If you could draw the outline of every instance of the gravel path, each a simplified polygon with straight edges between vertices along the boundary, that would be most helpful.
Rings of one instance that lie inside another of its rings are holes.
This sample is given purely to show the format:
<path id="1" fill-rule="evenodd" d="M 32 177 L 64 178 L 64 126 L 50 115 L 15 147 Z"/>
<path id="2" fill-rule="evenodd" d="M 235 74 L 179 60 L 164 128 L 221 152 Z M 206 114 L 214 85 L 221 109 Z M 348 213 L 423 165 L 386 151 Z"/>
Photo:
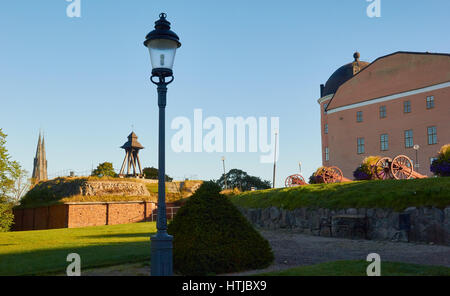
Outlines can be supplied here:
<path id="1" fill-rule="evenodd" d="M 250 271 L 232 274 L 233 275 L 246 275 L 269 271 L 281 270 L 303 265 L 309 265 L 332 261 L 343 260 L 366 260 L 368 253 L 378 253 L 382 261 L 391 261 L 420 264 L 429 265 L 440 265 L 450 267 L 450 247 L 446 246 L 383 241 L 357 240 L 311 236 L 293 232 L 288 230 L 262 230 L 261 233 L 270 243 L 275 255 L 275 261 L 270 267 L 262 271 Z"/>
<path id="2" fill-rule="evenodd" d="M 391 261 L 420 264 L 429 265 L 440 265 L 450 267 L 450 247 L 446 246 L 382 241 L 356 240 L 311 236 L 293 232 L 288 230 L 260 230 L 260 232 L 270 243 L 275 255 L 275 261 L 269 268 L 262 270 L 256 270 L 230 274 L 228 275 L 246 275 L 264 272 L 281 270 L 303 265 L 309 265 L 332 261 L 343 260 L 365 260 L 369 253 L 377 253 L 381 256 L 381 261 Z M 83 271 L 81 275 L 148 275 L 150 272 L 150 268 L 141 264 L 130 264 Z"/>

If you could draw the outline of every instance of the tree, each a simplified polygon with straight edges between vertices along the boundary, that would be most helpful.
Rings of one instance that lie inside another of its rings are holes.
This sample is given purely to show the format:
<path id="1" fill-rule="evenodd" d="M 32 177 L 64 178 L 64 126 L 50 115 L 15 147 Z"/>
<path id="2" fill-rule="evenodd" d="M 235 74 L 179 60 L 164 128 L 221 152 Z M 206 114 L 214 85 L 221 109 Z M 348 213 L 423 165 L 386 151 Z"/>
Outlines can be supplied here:
<path id="1" fill-rule="evenodd" d="M 241 170 L 237 169 L 232 169 L 226 174 L 227 184 L 227 188 L 238 188 L 242 191 L 249 191 L 253 187 L 260 189 L 267 189 L 271 188 L 271 182 L 266 180 L 262 180 L 261 178 L 254 176 L 249 175 L 245 172 Z M 220 187 L 225 188 L 224 176 L 223 175 L 216 182 Z"/>
<path id="2" fill-rule="evenodd" d="M 109 162 L 106 162 L 99 164 L 96 169 L 92 172 L 92 176 L 103 177 L 115 177 L 116 175 L 115 170 L 114 172 L 113 164 Z"/>
<path id="3" fill-rule="evenodd" d="M 157 180 L 158 178 L 158 169 L 153 167 L 146 167 L 148 168 L 144 168 L 143 171 L 144 177 L 147 179 L 152 179 Z M 166 174 L 165 177 L 165 181 L 167 182 L 171 182 L 173 179 Z"/>
<path id="4" fill-rule="evenodd" d="M 3 133 L 2 129 L 0 127 L 0 232 L 8 231 L 13 223 L 12 205 L 10 201 L 12 195 L 16 177 L 21 169 L 19 164 L 16 162 L 11 160 L 7 150 L 5 146 L 6 144 L 6 137 L 7 135 Z"/>
<path id="5" fill-rule="evenodd" d="M 14 179 L 14 185 L 11 191 L 11 195 L 10 196 L 9 201 L 16 205 L 18 205 L 19 204 L 21 200 L 30 189 L 31 187 L 31 180 L 28 176 L 28 172 L 26 170 L 20 169 L 19 169 L 13 177 Z"/>

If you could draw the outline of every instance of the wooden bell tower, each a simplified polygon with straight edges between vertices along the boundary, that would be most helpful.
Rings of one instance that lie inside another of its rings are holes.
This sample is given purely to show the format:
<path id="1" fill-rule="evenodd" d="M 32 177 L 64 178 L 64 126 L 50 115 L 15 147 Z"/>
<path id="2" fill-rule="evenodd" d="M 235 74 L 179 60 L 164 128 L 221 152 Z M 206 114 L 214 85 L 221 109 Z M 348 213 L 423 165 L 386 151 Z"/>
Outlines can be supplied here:
<path id="1" fill-rule="evenodd" d="M 120 148 L 124 149 L 126 153 L 119 175 L 120 178 L 127 177 L 132 177 L 139 178 L 143 177 L 143 173 L 140 162 L 138 153 L 140 152 L 138 151 L 145 148 L 137 141 L 137 136 L 133 131 L 128 137 L 128 141 Z M 127 167 L 127 172 L 128 173 L 124 174 L 125 167 Z M 130 170 L 132 170 L 132 174 L 130 174 Z"/>

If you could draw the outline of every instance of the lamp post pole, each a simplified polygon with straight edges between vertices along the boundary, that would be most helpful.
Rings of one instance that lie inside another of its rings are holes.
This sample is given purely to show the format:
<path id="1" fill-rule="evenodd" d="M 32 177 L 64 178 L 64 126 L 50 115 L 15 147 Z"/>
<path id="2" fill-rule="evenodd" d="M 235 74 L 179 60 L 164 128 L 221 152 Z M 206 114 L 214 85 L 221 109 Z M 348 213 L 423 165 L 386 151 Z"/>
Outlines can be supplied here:
<path id="1" fill-rule="evenodd" d="M 276 161 L 277 145 L 277 141 L 278 131 L 275 131 L 275 143 L 274 156 L 274 160 L 273 177 L 273 188 L 275 188 L 276 169 Z"/>
<path id="2" fill-rule="evenodd" d="M 223 166 L 224 176 L 224 184 L 226 190 L 227 188 L 227 179 L 225 167 L 225 157 L 222 157 Z"/>
<path id="3" fill-rule="evenodd" d="M 158 195 L 157 218 L 157 234 L 151 237 L 151 276 L 171 276 L 173 273 L 173 237 L 167 233 L 167 225 L 165 195 L 165 114 L 167 91 L 167 85 L 171 83 L 174 79 L 172 69 L 176 49 L 181 46 L 178 36 L 174 32 L 170 30 L 170 22 L 166 21 L 166 13 L 161 13 L 159 20 L 155 22 L 155 29 L 147 35 L 144 44 L 149 50 L 152 66 L 152 71 L 151 82 L 157 85 L 159 116 L 159 132 L 158 155 Z"/>

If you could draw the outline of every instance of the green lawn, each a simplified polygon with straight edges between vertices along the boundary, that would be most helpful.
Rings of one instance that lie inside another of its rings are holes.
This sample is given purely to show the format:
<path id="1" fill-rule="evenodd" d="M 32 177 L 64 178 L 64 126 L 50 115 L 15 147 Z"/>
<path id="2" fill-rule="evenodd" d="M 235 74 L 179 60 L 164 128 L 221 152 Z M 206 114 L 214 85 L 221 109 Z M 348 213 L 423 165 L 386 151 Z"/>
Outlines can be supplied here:
<path id="1" fill-rule="evenodd" d="M 248 208 L 267 208 L 273 206 L 284 208 L 290 210 L 301 207 L 312 207 L 336 209 L 343 208 L 390 208 L 396 210 L 402 210 L 408 207 L 415 206 L 432 206 L 444 208 L 450 205 L 450 177 L 443 177 L 441 178 L 435 178 L 404 180 L 390 180 L 364 181 L 329 184 L 317 184 L 291 188 L 272 189 L 246 192 L 231 197 L 232 202 L 238 206 Z"/>
<path id="2" fill-rule="evenodd" d="M 257 274 L 257 276 L 336 276 L 365 276 L 367 275 L 366 271 L 367 267 L 370 263 L 365 261 L 338 261 L 334 262 L 330 262 L 307 266 L 302 266 L 282 271 Z M 412 264 L 393 262 L 381 262 L 381 276 L 450 276 L 450 268 L 441 266 L 431 266 Z"/>
<path id="3" fill-rule="evenodd" d="M 141 223 L 68 229 L 0 233 L 0 276 L 9 275 L 31 275 L 64 274 L 69 262 L 66 262 L 66 258 L 69 253 L 78 253 L 81 257 L 81 268 L 83 269 L 124 264 L 136 262 L 150 262 L 150 235 L 156 232 L 155 222 Z M 257 275 L 284 276 L 312 276 L 316 275 L 327 276 L 364 276 L 369 263 L 364 261 L 339 261 L 307 266 L 303 266 L 279 272 L 266 273 Z M 450 276 L 450 268 L 437 266 L 426 266 L 411 264 L 388 262 L 381 262 L 381 273 L 386 276 L 401 275 L 441 275 Z"/>
<path id="4" fill-rule="evenodd" d="M 147 223 L 142 223 L 67 229 L 0 233 L 0 275 L 41 275 L 47 273 L 65 273 L 66 268 L 70 263 L 65 261 L 68 253 L 78 253 L 81 257 L 81 268 L 96 267 L 150 260 L 150 234 L 156 232 L 156 225 L 154 221 Z"/>

